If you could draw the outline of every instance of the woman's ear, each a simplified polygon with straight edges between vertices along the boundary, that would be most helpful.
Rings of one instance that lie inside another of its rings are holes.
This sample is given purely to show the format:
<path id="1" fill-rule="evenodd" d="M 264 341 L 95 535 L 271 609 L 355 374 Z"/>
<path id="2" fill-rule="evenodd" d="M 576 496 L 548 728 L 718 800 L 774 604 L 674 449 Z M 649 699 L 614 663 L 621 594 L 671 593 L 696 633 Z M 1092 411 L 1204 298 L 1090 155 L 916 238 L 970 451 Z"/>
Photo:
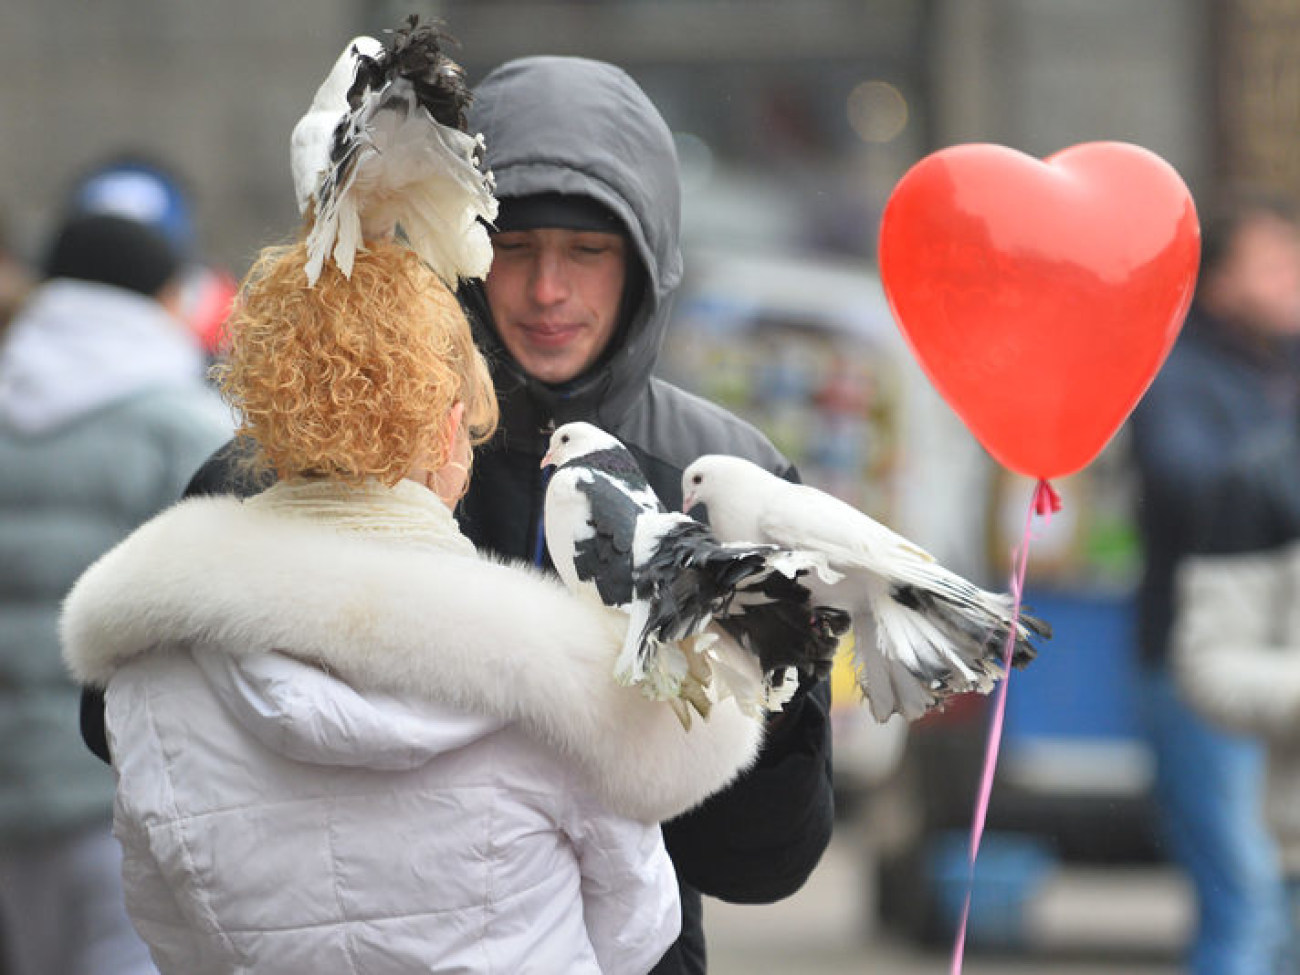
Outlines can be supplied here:
<path id="1" fill-rule="evenodd" d="M 449 459 L 454 452 L 457 441 L 463 422 L 466 407 L 464 401 L 457 401 L 448 414 L 446 432 L 446 441 Z"/>

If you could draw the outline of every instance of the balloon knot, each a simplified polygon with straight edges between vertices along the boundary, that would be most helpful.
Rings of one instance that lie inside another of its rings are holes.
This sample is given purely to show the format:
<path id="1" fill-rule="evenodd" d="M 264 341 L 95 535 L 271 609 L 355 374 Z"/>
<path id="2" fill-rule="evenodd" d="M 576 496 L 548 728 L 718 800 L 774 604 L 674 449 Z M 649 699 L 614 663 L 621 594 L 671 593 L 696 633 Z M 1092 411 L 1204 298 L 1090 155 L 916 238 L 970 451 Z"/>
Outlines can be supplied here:
<path id="1" fill-rule="evenodd" d="M 1059 495 L 1046 479 L 1039 479 L 1033 497 L 1033 506 L 1035 513 L 1041 516 L 1047 516 L 1059 512 L 1063 506 Z"/>

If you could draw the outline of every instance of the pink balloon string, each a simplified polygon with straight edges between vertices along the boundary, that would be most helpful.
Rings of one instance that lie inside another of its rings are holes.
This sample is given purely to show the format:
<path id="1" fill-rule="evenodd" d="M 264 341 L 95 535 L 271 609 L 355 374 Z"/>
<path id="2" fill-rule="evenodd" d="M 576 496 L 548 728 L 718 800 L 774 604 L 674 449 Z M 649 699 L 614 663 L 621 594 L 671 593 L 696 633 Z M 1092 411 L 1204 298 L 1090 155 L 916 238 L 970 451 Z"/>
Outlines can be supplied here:
<path id="1" fill-rule="evenodd" d="M 1006 700 L 1017 637 L 1033 518 L 1036 514 L 1050 520 L 1051 515 L 1061 509 L 1061 498 L 1046 480 L 1040 479 L 1037 483 L 1028 509 L 1020 542 L 1012 554 L 1011 590 L 1013 598 L 1012 625 L 1009 629 L 1003 655 L 1003 678 L 999 683 L 987 735 L 984 760 L 971 829 L 965 894 L 953 950 L 950 972 L 955 975 L 961 974 L 973 891 L 975 867 L 981 840 L 984 831 L 1005 718 Z"/>

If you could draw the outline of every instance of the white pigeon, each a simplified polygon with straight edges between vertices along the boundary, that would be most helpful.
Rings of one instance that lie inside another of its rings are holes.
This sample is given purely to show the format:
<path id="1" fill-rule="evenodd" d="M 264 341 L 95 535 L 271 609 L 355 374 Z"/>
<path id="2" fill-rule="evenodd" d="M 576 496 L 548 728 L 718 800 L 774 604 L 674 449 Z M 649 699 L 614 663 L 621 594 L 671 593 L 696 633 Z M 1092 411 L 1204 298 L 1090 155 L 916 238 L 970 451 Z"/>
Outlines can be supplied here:
<path id="1" fill-rule="evenodd" d="M 461 278 L 482 278 L 489 268 L 492 254 L 485 223 L 495 219 L 497 210 L 492 177 L 480 169 L 483 151 L 482 139 L 463 131 L 470 94 L 462 69 L 440 49 L 445 36 L 411 16 L 406 27 L 390 33 L 385 43 L 369 37 L 354 38 L 335 65 L 291 137 L 291 161 L 299 209 L 313 212 L 308 238 L 308 284 L 315 284 L 328 257 L 350 278 L 355 254 L 367 243 L 401 233 L 409 245 L 453 291 Z"/>
<path id="2" fill-rule="evenodd" d="M 686 467 L 682 481 L 684 512 L 703 504 L 709 525 L 721 540 L 771 543 L 820 553 L 841 577 L 832 583 L 811 579 L 816 602 L 841 609 L 852 616 L 858 681 L 874 717 L 882 722 L 898 711 L 910 722 L 953 695 L 970 691 L 988 693 L 1003 674 L 1002 663 L 1016 605 L 1009 595 L 986 592 L 938 563 L 928 552 L 843 501 L 810 486 L 790 483 L 741 458 L 707 454 Z M 1048 625 L 1023 613 L 1017 621 L 1013 664 L 1023 667 L 1037 654 L 1029 636 L 1050 637 Z"/>
<path id="3" fill-rule="evenodd" d="M 544 501 L 544 528 L 548 551 L 558 574 L 569 588 L 631 615 L 627 637 L 614 671 L 620 682 L 641 685 L 649 696 L 666 699 L 676 695 L 691 663 L 677 644 L 703 634 L 712 621 L 758 659 L 762 672 L 778 687 L 784 683 L 787 667 L 819 676 L 828 671 L 840 638 L 848 630 L 848 617 L 835 610 L 813 608 L 804 577 L 826 570 L 820 558 L 765 545 L 720 543 L 704 525 L 684 514 L 666 510 L 622 442 L 592 424 L 579 422 L 562 425 L 553 434 L 542 466 L 554 466 Z"/>

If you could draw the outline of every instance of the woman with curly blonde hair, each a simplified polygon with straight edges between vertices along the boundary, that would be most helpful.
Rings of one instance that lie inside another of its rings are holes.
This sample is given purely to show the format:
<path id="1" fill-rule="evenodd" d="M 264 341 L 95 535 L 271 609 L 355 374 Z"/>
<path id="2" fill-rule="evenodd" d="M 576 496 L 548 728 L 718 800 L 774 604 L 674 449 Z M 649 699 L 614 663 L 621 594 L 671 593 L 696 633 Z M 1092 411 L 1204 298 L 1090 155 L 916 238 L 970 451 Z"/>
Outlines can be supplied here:
<path id="1" fill-rule="evenodd" d="M 384 242 L 358 254 L 349 278 L 330 265 L 308 286 L 302 245 L 265 251 L 243 285 L 218 381 L 277 483 L 252 498 L 208 497 L 185 500 L 132 535 L 82 576 L 64 606 L 65 658 L 84 685 L 106 688 L 106 717 L 118 781 L 115 831 L 124 846 L 128 908 L 163 974 L 361 970 L 395 972 L 489 971 L 646 972 L 675 939 L 680 922 L 677 883 L 657 826 L 732 781 L 758 749 L 759 725 L 728 699 L 686 731 L 670 708 L 614 681 L 612 671 L 628 617 L 581 600 L 538 570 L 481 559 L 458 529 L 451 510 L 466 488 L 472 445 L 491 434 L 498 414 L 492 386 L 461 309 L 441 282 L 404 245 Z"/>

